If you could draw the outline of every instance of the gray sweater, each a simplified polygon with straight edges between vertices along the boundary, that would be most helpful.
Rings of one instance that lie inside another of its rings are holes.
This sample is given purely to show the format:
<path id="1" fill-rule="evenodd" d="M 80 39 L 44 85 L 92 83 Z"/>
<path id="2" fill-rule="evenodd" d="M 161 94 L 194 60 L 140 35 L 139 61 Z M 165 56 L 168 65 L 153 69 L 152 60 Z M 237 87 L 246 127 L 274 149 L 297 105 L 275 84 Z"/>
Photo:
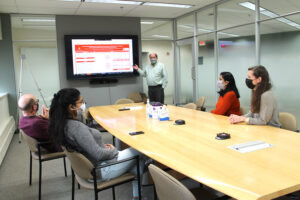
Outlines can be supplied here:
<path id="1" fill-rule="evenodd" d="M 272 126 L 279 127 L 281 126 L 279 122 L 279 113 L 277 104 L 276 100 L 272 91 L 268 90 L 261 95 L 261 99 L 260 112 L 258 113 L 253 113 L 250 111 L 245 115 L 244 116 L 249 118 L 249 120 L 248 124 L 257 125 L 268 125 Z"/>
<path id="2" fill-rule="evenodd" d="M 81 122 L 76 120 L 67 120 L 65 128 L 65 134 L 67 142 L 73 146 L 77 151 L 81 153 L 89 159 L 95 167 L 99 166 L 103 162 L 109 162 L 117 160 L 118 152 L 117 148 L 110 149 L 106 148 L 106 147 L 102 140 L 101 133 L 96 129 L 90 128 Z"/>

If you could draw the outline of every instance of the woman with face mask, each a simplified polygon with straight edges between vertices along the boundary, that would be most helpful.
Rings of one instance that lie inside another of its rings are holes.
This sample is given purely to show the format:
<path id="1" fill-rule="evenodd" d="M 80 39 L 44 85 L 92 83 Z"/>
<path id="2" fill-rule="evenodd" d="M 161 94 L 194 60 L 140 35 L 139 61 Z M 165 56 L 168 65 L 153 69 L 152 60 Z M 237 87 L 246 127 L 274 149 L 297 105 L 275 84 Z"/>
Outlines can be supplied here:
<path id="1" fill-rule="evenodd" d="M 264 66 L 256 66 L 248 69 L 248 76 L 246 79 L 246 84 L 248 88 L 252 90 L 251 99 L 251 109 L 249 113 L 243 116 L 231 115 L 229 118 L 230 123 L 236 124 L 234 123 L 246 122 L 247 124 L 260 125 L 268 125 L 278 127 L 280 127 L 279 118 L 279 113 L 276 100 L 272 91 L 271 90 L 272 86 L 270 80 L 268 72 Z"/>
<path id="2" fill-rule="evenodd" d="M 240 108 L 240 103 L 238 98 L 240 97 L 237 87 L 236 88 L 235 80 L 233 76 L 230 72 L 221 72 L 220 75 L 218 82 L 217 80 L 217 85 L 220 90 L 218 93 L 220 94 L 218 101 L 216 105 L 216 109 L 212 110 L 211 113 L 228 116 L 232 114 L 241 115 Z"/>
<path id="3" fill-rule="evenodd" d="M 132 157 L 138 155 L 142 154 L 132 148 L 127 149 L 119 152 L 112 144 L 104 144 L 102 138 L 101 133 L 96 129 L 91 128 L 79 121 L 77 117 L 83 110 L 85 106 L 82 97 L 77 89 L 73 88 L 60 89 L 62 90 L 55 94 L 51 104 L 49 115 L 49 133 L 52 140 L 59 146 L 63 145 L 68 149 L 73 149 L 83 154 L 87 159 L 91 161 L 96 169 L 98 180 L 99 181 L 106 181 L 117 177 L 129 171 L 137 175 L 135 163 L 135 159 L 130 161 L 114 165 L 97 170 L 100 165 Z M 133 180 L 133 193 L 134 199 L 138 199 L 138 182 Z M 140 173 L 143 174 L 144 162 L 144 157 L 140 156 Z"/>

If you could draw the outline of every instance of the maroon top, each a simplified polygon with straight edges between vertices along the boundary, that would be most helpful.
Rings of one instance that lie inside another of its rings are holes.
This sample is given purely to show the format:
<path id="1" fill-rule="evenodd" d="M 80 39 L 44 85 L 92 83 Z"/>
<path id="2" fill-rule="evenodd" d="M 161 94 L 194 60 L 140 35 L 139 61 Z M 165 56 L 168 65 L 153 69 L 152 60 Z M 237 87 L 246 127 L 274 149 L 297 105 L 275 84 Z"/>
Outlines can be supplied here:
<path id="1" fill-rule="evenodd" d="M 48 120 L 37 116 L 22 116 L 19 121 L 19 128 L 23 130 L 26 134 L 27 135 L 38 140 L 39 141 L 44 141 L 49 139 L 48 130 Z"/>
<path id="2" fill-rule="evenodd" d="M 49 120 L 47 119 L 42 118 L 38 116 L 22 116 L 19 121 L 19 128 L 23 130 L 25 134 L 31 137 L 36 139 L 41 142 L 42 141 L 48 141 L 49 139 L 48 128 Z M 57 147 L 52 143 L 48 144 L 41 145 L 50 152 L 52 152 L 63 151 Z"/>

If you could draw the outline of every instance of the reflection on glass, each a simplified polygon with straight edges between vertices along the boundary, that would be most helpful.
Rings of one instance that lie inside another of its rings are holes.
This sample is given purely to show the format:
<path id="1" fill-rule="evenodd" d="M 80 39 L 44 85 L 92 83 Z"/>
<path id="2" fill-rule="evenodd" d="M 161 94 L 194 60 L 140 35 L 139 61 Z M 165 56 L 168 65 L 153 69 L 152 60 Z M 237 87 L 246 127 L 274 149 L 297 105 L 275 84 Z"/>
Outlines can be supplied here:
<path id="1" fill-rule="evenodd" d="M 141 27 L 142 39 L 145 40 L 172 40 L 173 38 L 173 34 L 172 21 L 156 20 L 146 20 L 142 19 L 141 22 Z"/>
<path id="2" fill-rule="evenodd" d="M 299 76 L 300 70 L 299 66 L 300 60 L 299 54 L 300 50 L 300 30 L 296 30 L 296 29 L 289 26 L 284 26 L 276 20 L 261 22 L 261 29 L 265 32 L 261 37 L 261 64 L 265 66 L 269 71 L 273 86 L 273 91 L 276 97 L 280 112 L 290 112 L 295 115 L 298 121 L 300 120 L 300 106 L 299 102 L 300 98 L 300 94 L 298 93 L 300 82 Z M 290 16 L 290 19 L 299 19 L 300 14 L 297 16 Z"/>
<path id="3" fill-rule="evenodd" d="M 193 36 L 194 34 L 194 15 L 189 15 L 189 16 L 181 18 L 177 20 L 177 39 L 180 39 Z"/>
<path id="4" fill-rule="evenodd" d="M 204 107 L 206 107 L 208 112 L 209 111 L 215 106 L 216 98 L 216 89 L 215 84 L 216 86 L 216 81 L 215 76 L 216 78 L 214 55 L 214 35 L 215 34 L 211 33 L 210 34 L 206 34 L 198 36 L 198 64 L 197 68 L 198 72 L 198 83 L 199 95 L 200 97 L 204 96 L 206 99 Z"/>
<path id="5" fill-rule="evenodd" d="M 244 1 L 246 0 L 232 0 L 217 6 L 218 18 L 218 25 L 217 23 L 218 30 L 221 29 L 230 27 L 247 23 L 250 23 L 255 21 L 255 11 L 246 7 L 241 5 L 241 3 L 247 2 L 254 3 L 254 0 Z"/>
<path id="6" fill-rule="evenodd" d="M 254 25 L 243 26 L 238 28 L 226 30 L 226 33 L 237 35 L 239 36 L 237 37 L 222 34 L 218 34 L 219 40 L 219 45 L 218 49 L 219 51 L 218 74 L 224 71 L 228 71 L 232 73 L 235 79 L 241 97 L 240 100 L 241 105 L 249 109 L 250 101 L 250 90 L 246 87 L 245 83 L 245 79 L 247 75 L 248 68 L 255 64 L 255 42 L 254 29 L 255 31 Z"/>
<path id="7" fill-rule="evenodd" d="M 297 11 L 299 11 L 300 5 L 300 1 L 298 0 L 284 0 L 286 1 L 280 0 L 260 0 L 260 7 L 261 7 L 278 15 L 282 15 Z M 261 16 L 265 14 L 261 13 Z"/>
<path id="8" fill-rule="evenodd" d="M 197 13 L 197 21 L 198 35 L 203 34 L 211 32 L 214 30 L 214 11 L 211 7 L 210 9 L 204 10 Z"/>
<path id="9" fill-rule="evenodd" d="M 192 44 L 186 44 L 184 45 L 180 45 L 179 48 L 180 69 L 179 73 L 180 75 L 180 84 L 179 82 L 180 88 L 179 94 L 180 98 L 180 104 L 184 104 L 195 101 L 193 99 L 193 81 L 191 77 L 192 69 Z"/>

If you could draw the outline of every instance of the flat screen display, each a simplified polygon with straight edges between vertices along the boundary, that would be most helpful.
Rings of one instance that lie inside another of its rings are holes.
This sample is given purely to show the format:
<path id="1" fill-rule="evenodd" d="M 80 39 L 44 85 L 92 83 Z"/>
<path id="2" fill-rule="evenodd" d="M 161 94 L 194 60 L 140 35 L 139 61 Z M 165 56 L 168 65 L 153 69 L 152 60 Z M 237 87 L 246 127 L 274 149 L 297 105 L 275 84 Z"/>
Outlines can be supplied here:
<path id="1" fill-rule="evenodd" d="M 93 35 L 85 36 L 66 35 L 65 38 L 66 51 L 67 77 L 69 79 L 98 78 L 121 77 L 138 76 L 137 72 L 133 69 L 133 65 L 138 63 L 138 51 L 137 36 L 105 36 L 101 35 L 91 36 Z"/>

